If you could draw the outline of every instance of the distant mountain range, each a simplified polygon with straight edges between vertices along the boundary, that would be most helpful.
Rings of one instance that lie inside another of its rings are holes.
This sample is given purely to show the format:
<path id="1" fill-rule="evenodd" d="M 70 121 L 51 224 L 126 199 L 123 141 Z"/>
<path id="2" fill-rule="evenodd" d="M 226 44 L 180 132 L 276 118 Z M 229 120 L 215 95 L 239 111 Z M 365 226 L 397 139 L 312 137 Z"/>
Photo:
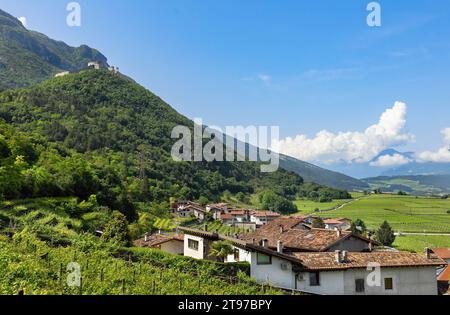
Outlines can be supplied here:
<path id="1" fill-rule="evenodd" d="M 0 89 L 29 86 L 47 79 L 60 72 L 67 71 L 76 71 L 86 67 L 89 61 L 97 61 L 107 66 L 107 58 L 96 50 L 84 45 L 77 47 L 71 47 L 63 42 L 59 41 L 53 40 L 42 34 L 34 31 L 27 30 L 18 19 L 0 9 Z"/>
<path id="2" fill-rule="evenodd" d="M 450 194 L 450 175 L 417 175 L 415 176 L 392 176 L 394 177 L 383 176 L 365 179 L 363 180 L 373 189 L 380 189 L 384 192 L 391 192 L 395 193 L 401 191 L 411 194 L 422 195 L 429 195 Z"/>

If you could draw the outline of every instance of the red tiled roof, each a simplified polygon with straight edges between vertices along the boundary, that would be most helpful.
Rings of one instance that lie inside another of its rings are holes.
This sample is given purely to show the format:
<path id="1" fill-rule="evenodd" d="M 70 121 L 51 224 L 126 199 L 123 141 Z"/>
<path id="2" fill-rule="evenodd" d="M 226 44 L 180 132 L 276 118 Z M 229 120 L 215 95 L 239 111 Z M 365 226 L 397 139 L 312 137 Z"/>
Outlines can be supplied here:
<path id="1" fill-rule="evenodd" d="M 341 270 L 357 268 L 366 268 L 371 263 L 377 263 L 382 267 L 397 267 L 420 266 L 439 266 L 446 263 L 442 260 L 427 259 L 424 254 L 420 254 L 403 252 L 382 252 L 360 253 L 347 253 L 347 260 L 341 263 L 336 262 L 334 252 L 322 252 L 320 253 L 294 253 L 291 255 L 300 260 L 305 269 L 310 270 Z"/>
<path id="2" fill-rule="evenodd" d="M 326 219 L 322 221 L 326 224 L 341 224 L 345 223 L 341 221 L 336 219 Z"/>
<path id="3" fill-rule="evenodd" d="M 433 248 L 432 250 L 436 255 L 442 259 L 450 259 L 450 248 Z"/>
<path id="4" fill-rule="evenodd" d="M 282 216 L 278 213 L 270 211 L 256 211 L 252 213 L 253 216 L 258 217 L 278 217 Z"/>
<path id="5" fill-rule="evenodd" d="M 232 215 L 245 215 L 249 210 L 240 209 L 238 210 L 231 210 L 230 213 Z"/>
<path id="6" fill-rule="evenodd" d="M 230 214 L 221 214 L 220 217 L 220 219 L 225 220 L 229 220 L 233 219 L 233 216 Z"/>
<path id="7" fill-rule="evenodd" d="M 444 270 L 438 277 L 438 281 L 450 282 L 450 266 L 447 266 Z"/>

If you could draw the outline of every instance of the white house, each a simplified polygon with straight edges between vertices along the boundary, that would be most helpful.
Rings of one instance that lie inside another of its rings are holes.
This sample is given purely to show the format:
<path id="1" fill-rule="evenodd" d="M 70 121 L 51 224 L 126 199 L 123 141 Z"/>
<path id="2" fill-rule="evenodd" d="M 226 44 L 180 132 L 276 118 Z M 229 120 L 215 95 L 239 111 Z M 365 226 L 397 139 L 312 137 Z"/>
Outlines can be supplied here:
<path id="1" fill-rule="evenodd" d="M 330 252 L 291 252 L 285 249 L 282 242 L 278 241 L 276 250 L 270 249 L 268 240 L 263 240 L 262 245 L 250 243 L 243 240 L 231 238 L 214 233 L 183 228 L 185 235 L 185 255 L 199 259 L 209 259 L 208 254 L 211 243 L 220 240 L 228 240 L 233 246 L 234 252 L 226 258 L 226 262 L 248 262 L 250 266 L 250 274 L 257 282 L 266 284 L 283 289 L 321 295 L 437 295 L 437 289 L 436 268 L 445 265 L 445 261 L 438 259 L 432 259 L 423 254 L 419 254 L 396 252 L 348 252 L 344 250 L 337 250 Z"/>
<path id="2" fill-rule="evenodd" d="M 194 216 L 198 219 L 202 221 L 206 218 L 206 214 L 207 212 L 205 208 L 198 204 L 193 202 L 186 202 L 188 203 L 178 205 L 178 207 L 176 211 L 178 215 L 179 216 L 185 218 L 185 217 Z"/>
<path id="3" fill-rule="evenodd" d="M 217 204 L 210 204 L 206 206 L 206 211 L 209 213 L 211 213 L 214 220 L 218 220 L 221 219 L 221 215 L 229 212 L 229 205 L 226 203 L 219 203 Z"/>
<path id="4" fill-rule="evenodd" d="M 339 229 L 344 231 L 350 229 L 351 225 L 351 220 L 344 218 L 334 218 L 329 219 L 325 219 L 323 220 L 326 229 Z"/>
<path id="5" fill-rule="evenodd" d="M 265 225 L 270 222 L 279 217 L 282 216 L 278 213 L 270 211 L 253 211 L 250 215 L 250 221 L 254 223 L 259 227 Z"/>
<path id="6" fill-rule="evenodd" d="M 140 239 L 133 242 L 133 245 L 137 247 L 145 247 L 159 249 L 166 252 L 173 254 L 180 255 L 184 255 L 184 235 L 180 234 L 168 235 L 157 233 L 152 234 L 147 232 L 144 237 Z"/>
<path id="7" fill-rule="evenodd" d="M 436 267 L 441 266 L 443 262 L 430 259 L 423 254 L 419 254 L 396 252 L 385 252 L 353 253 L 342 251 L 314 253 L 295 253 L 288 255 L 266 251 L 256 248 L 251 254 L 251 275 L 257 282 L 270 284 L 275 287 L 321 295 L 437 295 Z"/>

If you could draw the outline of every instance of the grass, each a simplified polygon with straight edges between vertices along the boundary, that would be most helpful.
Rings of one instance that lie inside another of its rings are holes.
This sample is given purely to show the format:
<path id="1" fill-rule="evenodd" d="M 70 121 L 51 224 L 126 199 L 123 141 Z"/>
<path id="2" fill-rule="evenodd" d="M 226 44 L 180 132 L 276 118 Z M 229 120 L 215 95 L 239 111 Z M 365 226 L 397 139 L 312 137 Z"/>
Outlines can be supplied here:
<path id="1" fill-rule="evenodd" d="M 294 202 L 298 209 L 298 214 L 311 214 L 316 210 L 314 209 L 318 209 L 321 211 L 325 211 L 333 209 L 349 201 L 350 200 L 335 200 L 331 202 L 326 202 L 322 203 L 309 200 L 304 200 L 300 199 L 295 201 Z"/>
<path id="2" fill-rule="evenodd" d="M 346 217 L 353 220 L 358 219 L 362 219 L 370 229 L 374 229 L 378 228 L 384 220 L 388 221 L 395 231 L 403 232 L 450 233 L 450 214 L 446 214 L 450 207 L 450 200 L 436 198 L 407 196 L 385 195 L 371 195 L 346 205 L 338 210 L 320 214 L 325 217 Z"/>
<path id="3" fill-rule="evenodd" d="M 450 248 L 450 236 L 441 236 L 437 235 L 433 236 L 423 235 L 407 235 L 403 236 L 397 236 L 394 245 L 398 249 L 404 251 L 419 252 L 423 252 L 425 248 L 434 248 L 441 247 Z"/>

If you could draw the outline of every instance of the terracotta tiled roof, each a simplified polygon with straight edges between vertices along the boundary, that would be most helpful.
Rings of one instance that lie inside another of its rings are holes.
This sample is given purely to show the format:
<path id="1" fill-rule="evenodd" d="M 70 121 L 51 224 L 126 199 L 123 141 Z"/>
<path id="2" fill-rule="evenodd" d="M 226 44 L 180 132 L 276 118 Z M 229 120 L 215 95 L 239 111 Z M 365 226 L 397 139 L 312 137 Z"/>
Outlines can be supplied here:
<path id="1" fill-rule="evenodd" d="M 382 267 L 405 267 L 412 266 L 416 267 L 421 266 L 439 266 L 446 263 L 442 260 L 427 259 L 424 254 L 420 254 L 403 252 L 382 252 L 360 253 L 347 253 L 347 260 L 341 263 L 336 262 L 334 252 L 322 252 L 320 253 L 293 253 L 292 256 L 298 259 L 306 270 L 341 270 L 357 268 L 366 268 L 371 263 L 377 263 Z"/>
<path id="2" fill-rule="evenodd" d="M 322 221 L 326 224 L 341 224 L 345 223 L 341 221 L 336 219 L 326 219 Z"/>
<path id="3" fill-rule="evenodd" d="M 209 208 L 223 209 L 228 207 L 228 204 L 226 203 L 218 203 L 216 204 L 210 204 L 206 206 Z"/>
<path id="4" fill-rule="evenodd" d="M 220 217 L 221 220 L 232 220 L 233 218 L 234 217 L 230 214 L 221 214 Z"/>
<path id="5" fill-rule="evenodd" d="M 432 251 L 439 257 L 443 259 L 450 259 L 450 248 L 433 248 Z"/>
<path id="6" fill-rule="evenodd" d="M 155 234 L 151 234 L 153 235 L 147 235 L 147 241 L 145 241 L 145 237 L 137 240 L 133 242 L 133 245 L 137 247 L 157 247 L 157 246 L 170 241 L 174 240 L 178 241 L 182 241 L 184 240 L 184 236 L 183 234 L 173 235 Z"/>
<path id="7" fill-rule="evenodd" d="M 450 282 L 450 266 L 447 266 L 444 270 L 438 277 L 438 281 Z"/>
<path id="8" fill-rule="evenodd" d="M 282 216 L 278 213 L 270 211 L 255 211 L 250 215 L 257 217 L 279 217 Z"/>
<path id="9" fill-rule="evenodd" d="M 248 210 L 242 209 L 239 209 L 235 210 L 231 210 L 230 213 L 232 215 L 244 215 L 250 211 Z"/>

